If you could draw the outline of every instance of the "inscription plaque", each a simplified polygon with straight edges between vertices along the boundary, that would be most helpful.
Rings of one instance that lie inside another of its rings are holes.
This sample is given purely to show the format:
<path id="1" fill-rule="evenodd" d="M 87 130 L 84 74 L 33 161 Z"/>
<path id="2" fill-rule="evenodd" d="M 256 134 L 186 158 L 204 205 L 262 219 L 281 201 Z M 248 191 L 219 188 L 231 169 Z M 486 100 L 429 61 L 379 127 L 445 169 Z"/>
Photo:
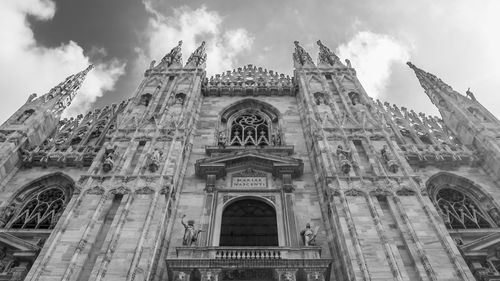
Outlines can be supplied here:
<path id="1" fill-rule="evenodd" d="M 233 175 L 231 184 L 232 188 L 243 189 L 253 189 L 251 188 L 263 189 L 267 188 L 267 175 L 264 173 L 257 172 L 252 169 L 248 169 L 244 171 Z"/>

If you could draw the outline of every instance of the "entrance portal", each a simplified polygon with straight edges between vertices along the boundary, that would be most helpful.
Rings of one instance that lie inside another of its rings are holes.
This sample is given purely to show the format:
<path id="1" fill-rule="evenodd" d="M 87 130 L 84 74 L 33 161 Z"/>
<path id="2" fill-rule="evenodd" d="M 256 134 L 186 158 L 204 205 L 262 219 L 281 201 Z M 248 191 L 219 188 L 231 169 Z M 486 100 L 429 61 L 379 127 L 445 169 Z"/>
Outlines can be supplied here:
<path id="1" fill-rule="evenodd" d="M 278 246 L 278 237 L 276 216 L 276 212 L 274 208 L 268 204 L 262 201 L 253 199 L 243 199 L 232 203 L 226 207 L 222 215 L 220 242 L 219 246 Z"/>

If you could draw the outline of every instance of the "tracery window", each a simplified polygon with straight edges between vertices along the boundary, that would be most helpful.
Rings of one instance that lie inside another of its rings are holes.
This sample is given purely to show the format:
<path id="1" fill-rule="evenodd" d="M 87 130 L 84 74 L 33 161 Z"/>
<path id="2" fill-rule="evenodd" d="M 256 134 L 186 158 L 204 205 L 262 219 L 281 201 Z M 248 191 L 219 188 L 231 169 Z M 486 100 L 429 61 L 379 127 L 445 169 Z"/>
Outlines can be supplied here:
<path id="1" fill-rule="evenodd" d="M 491 225 L 488 221 L 487 217 L 472 199 L 465 194 L 453 188 L 442 188 L 436 193 L 435 203 L 438 207 L 448 227 L 454 229 L 467 229 L 490 228 Z"/>
<path id="2" fill-rule="evenodd" d="M 249 109 L 239 113 L 233 119 L 231 123 L 229 145 L 233 146 L 270 145 L 270 121 L 267 116 L 256 110 Z"/>
<path id="3" fill-rule="evenodd" d="M 50 229 L 54 227 L 63 211 L 66 200 L 64 192 L 60 187 L 54 186 L 40 191 L 32 195 L 30 199 L 26 202 L 19 212 L 11 220 L 10 228 L 16 228 L 43 229 Z"/>

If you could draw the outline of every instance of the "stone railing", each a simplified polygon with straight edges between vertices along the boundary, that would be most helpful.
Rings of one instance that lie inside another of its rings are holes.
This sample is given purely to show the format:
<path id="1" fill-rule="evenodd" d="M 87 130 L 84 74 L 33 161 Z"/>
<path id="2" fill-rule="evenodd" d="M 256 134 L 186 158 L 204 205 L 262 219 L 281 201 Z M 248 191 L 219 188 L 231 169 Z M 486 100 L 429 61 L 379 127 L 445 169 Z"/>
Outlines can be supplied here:
<path id="1" fill-rule="evenodd" d="M 270 260 L 293 259 L 321 259 L 321 247 L 304 247 L 300 248 L 282 247 L 260 247 L 177 247 L 177 258 L 187 259 L 191 258 L 198 259 L 208 259 L 241 260 L 245 259 L 254 260 Z"/>

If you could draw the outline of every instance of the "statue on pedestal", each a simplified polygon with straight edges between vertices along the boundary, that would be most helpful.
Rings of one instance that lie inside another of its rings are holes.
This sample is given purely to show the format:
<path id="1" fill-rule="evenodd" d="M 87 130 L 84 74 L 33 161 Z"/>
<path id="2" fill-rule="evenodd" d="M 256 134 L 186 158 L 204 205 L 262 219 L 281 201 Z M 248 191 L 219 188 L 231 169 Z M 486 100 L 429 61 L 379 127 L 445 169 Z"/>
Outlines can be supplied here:
<path id="1" fill-rule="evenodd" d="M 198 239 L 199 233 L 205 231 L 201 229 L 195 230 L 194 225 L 194 220 L 188 220 L 187 225 L 184 221 L 184 219 L 186 215 L 183 215 L 181 219 L 181 223 L 182 223 L 185 229 L 183 239 L 183 245 L 186 246 L 191 246 L 196 243 Z"/>

